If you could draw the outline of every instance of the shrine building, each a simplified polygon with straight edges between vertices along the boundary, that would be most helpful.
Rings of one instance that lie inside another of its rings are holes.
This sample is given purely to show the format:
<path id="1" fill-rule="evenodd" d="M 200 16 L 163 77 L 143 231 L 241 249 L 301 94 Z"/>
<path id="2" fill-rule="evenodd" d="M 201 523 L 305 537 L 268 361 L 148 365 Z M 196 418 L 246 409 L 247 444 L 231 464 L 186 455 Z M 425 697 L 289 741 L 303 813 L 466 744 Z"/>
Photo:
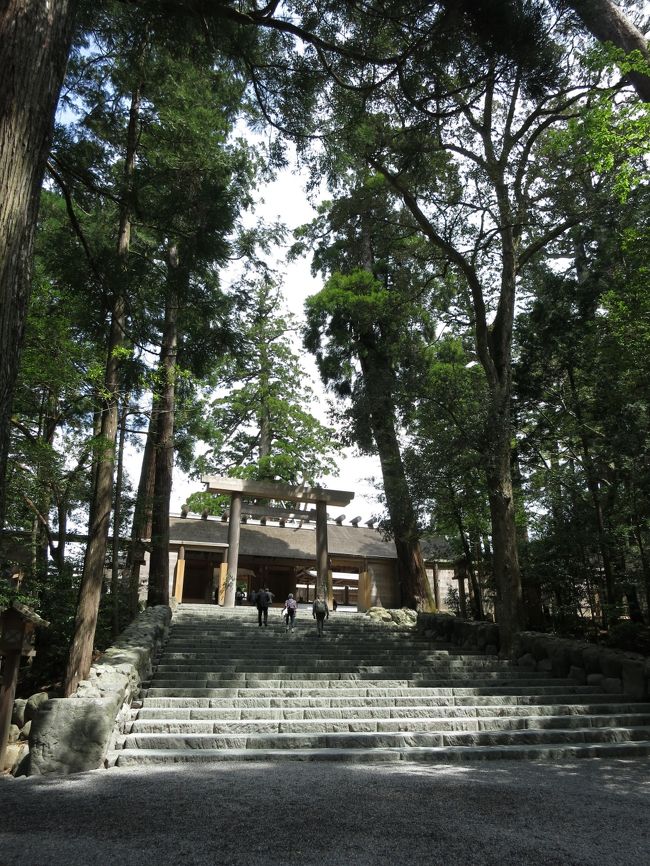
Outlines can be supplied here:
<path id="1" fill-rule="evenodd" d="M 252 592 L 264 586 L 270 590 L 276 603 L 283 603 L 289 593 L 304 603 L 312 602 L 319 590 L 332 602 L 364 611 L 373 606 L 400 607 L 395 544 L 375 528 L 373 519 L 363 524 L 358 516 L 348 521 L 343 513 L 330 518 L 326 509 L 347 507 L 355 496 L 352 492 L 227 478 L 202 478 L 211 493 L 231 495 L 230 507 L 222 517 L 180 515 L 170 517 L 170 597 L 179 602 L 218 604 L 230 607 L 244 595 L 244 604 Z M 426 568 L 438 609 L 445 609 L 445 597 L 454 580 L 454 566 L 443 539 L 421 543 Z M 140 580 L 148 580 L 148 557 L 147 553 Z M 282 503 L 283 507 L 268 505 L 269 501 Z"/>

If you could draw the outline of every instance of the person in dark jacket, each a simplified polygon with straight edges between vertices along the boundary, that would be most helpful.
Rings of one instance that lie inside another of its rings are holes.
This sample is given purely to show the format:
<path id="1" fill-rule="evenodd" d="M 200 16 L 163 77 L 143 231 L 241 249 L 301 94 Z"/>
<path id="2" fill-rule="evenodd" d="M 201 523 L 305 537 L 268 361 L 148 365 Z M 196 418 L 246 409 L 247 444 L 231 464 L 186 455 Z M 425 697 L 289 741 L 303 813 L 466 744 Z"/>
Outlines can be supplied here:
<path id="1" fill-rule="evenodd" d="M 258 626 L 261 627 L 263 622 L 265 627 L 267 626 L 268 614 L 268 610 L 271 600 L 270 594 L 265 588 L 261 588 L 257 593 L 256 598 L 258 613 Z"/>
<path id="2" fill-rule="evenodd" d="M 317 634 L 320 638 L 323 634 L 324 620 L 329 617 L 329 609 L 327 603 L 321 595 L 318 595 L 313 604 L 312 611 L 313 617 L 316 621 L 317 625 Z"/>

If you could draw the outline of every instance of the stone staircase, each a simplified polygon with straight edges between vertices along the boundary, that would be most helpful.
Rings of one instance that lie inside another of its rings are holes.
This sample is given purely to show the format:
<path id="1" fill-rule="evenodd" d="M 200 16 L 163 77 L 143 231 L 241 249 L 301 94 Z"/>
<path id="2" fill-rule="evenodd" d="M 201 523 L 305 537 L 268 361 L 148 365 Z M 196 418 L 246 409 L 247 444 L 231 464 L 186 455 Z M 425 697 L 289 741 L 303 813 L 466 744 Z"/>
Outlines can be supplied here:
<path id="1" fill-rule="evenodd" d="M 221 609 L 209 606 L 182 605 L 176 612 L 169 637 L 152 680 L 136 704 L 114 757 L 117 765 L 240 760 L 337 760 L 367 762 L 402 760 L 440 762 L 496 758 L 553 759 L 604 756 L 630 757 L 650 754 L 650 703 L 636 702 L 622 695 L 606 694 L 594 687 L 523 670 L 497 658 L 446 647 L 408 629 L 385 627 L 356 614 L 336 613 L 326 622 L 326 635 L 319 639 L 309 610 L 299 610 L 294 633 L 286 633 L 279 609 L 270 610 L 268 628 L 258 628 L 256 610 L 249 608 Z"/>

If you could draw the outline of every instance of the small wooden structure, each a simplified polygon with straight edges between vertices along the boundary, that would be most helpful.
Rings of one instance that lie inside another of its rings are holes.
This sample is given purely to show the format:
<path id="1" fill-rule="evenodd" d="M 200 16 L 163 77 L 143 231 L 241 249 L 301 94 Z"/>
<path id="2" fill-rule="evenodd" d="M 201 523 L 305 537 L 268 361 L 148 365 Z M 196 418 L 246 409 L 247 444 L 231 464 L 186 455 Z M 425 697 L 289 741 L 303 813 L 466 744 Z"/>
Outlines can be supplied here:
<path id="1" fill-rule="evenodd" d="M 5 757 L 10 728 L 21 656 L 30 657 L 35 656 L 35 627 L 49 627 L 48 623 L 26 606 L 14 601 L 1 615 L 0 653 L 4 658 L 2 686 L 0 688 L 0 767 L 4 766 Z"/>

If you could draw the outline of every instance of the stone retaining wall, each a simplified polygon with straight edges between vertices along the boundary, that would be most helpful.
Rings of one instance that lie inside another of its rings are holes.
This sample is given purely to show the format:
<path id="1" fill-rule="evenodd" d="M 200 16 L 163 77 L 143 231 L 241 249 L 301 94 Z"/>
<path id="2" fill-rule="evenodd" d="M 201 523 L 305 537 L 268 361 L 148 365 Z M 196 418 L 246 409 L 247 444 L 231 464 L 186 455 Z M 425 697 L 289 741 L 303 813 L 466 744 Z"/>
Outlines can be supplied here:
<path id="1" fill-rule="evenodd" d="M 172 610 L 167 605 L 145 609 L 125 630 L 92 666 L 88 679 L 81 682 L 74 696 L 67 698 L 53 698 L 42 703 L 32 722 L 29 734 L 29 754 L 20 771 L 29 775 L 66 774 L 95 769 L 102 766 L 124 716 L 128 714 L 131 702 L 138 693 L 142 682 L 150 678 L 153 662 L 168 633 Z"/>
<path id="2" fill-rule="evenodd" d="M 451 643 L 465 649 L 477 649 L 483 652 L 497 654 L 500 648 L 499 629 L 497 624 L 488 622 L 479 622 L 463 620 L 451 614 L 418 612 L 417 621 L 417 629 L 426 635 L 443 643 Z"/>
<path id="3" fill-rule="evenodd" d="M 512 661 L 520 667 L 531 670 L 540 671 L 552 676 L 572 679 L 580 684 L 596 685 L 611 694 L 622 694 L 639 699 L 650 698 L 650 658 L 634 653 L 626 652 L 582 641 L 563 638 L 550 634 L 531 632 L 521 632 L 515 636 L 512 653 Z M 449 614 L 418 613 L 417 629 L 434 639 L 468 649 L 477 649 L 486 653 L 499 653 L 499 625 L 492 623 L 466 621 Z"/>
<path id="4" fill-rule="evenodd" d="M 646 698 L 650 696 L 650 659 L 642 655 L 609 648 L 581 641 L 561 638 L 554 635 L 532 632 L 521 632 L 515 636 L 512 655 L 514 661 L 519 667 L 546 672 L 551 676 L 568 677 L 581 684 L 596 685 L 608 693 L 617 694 L 621 693 L 634 698 Z"/>

